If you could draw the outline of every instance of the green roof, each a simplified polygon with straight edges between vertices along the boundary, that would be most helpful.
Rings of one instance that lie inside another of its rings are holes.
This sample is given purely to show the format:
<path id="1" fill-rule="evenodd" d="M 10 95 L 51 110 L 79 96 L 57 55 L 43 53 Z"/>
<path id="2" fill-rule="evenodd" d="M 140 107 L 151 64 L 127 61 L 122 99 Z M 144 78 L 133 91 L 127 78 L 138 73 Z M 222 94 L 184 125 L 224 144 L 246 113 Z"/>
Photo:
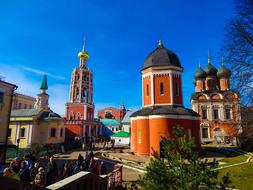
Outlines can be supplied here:
<path id="1" fill-rule="evenodd" d="M 200 65 L 194 75 L 196 79 L 197 78 L 205 78 L 206 77 L 206 73 L 201 67 Z"/>
<path id="2" fill-rule="evenodd" d="M 45 111 L 41 114 L 40 118 L 43 119 L 48 120 L 52 120 L 56 119 L 57 120 L 62 119 L 61 116 L 54 112 L 51 112 Z"/>
<path id="3" fill-rule="evenodd" d="M 47 77 L 48 76 L 44 75 L 42 83 L 40 89 L 47 90 L 48 88 L 47 81 Z"/>
<path id="4" fill-rule="evenodd" d="M 120 132 L 114 134 L 110 137 L 130 137 L 130 133 L 124 131 L 120 131 Z"/>
<path id="5" fill-rule="evenodd" d="M 120 125 L 120 122 L 118 120 L 112 119 L 101 119 L 102 124 L 107 125 Z"/>
<path id="6" fill-rule="evenodd" d="M 11 113 L 11 117 L 25 117 L 34 116 L 38 114 L 43 110 L 39 108 L 40 109 L 24 109 L 12 110 Z"/>
<path id="7" fill-rule="evenodd" d="M 228 78 L 231 76 L 231 70 L 225 67 L 223 58 L 222 60 L 222 64 L 220 68 L 218 69 L 217 76 L 219 78 L 225 77 Z"/>

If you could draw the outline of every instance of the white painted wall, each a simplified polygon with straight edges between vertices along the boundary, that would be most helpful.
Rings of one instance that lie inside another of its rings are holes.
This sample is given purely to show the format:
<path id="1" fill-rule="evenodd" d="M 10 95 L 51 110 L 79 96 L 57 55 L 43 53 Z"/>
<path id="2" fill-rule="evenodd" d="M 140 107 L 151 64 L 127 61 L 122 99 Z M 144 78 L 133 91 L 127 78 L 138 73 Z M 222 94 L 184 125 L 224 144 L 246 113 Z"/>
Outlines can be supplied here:
<path id="1" fill-rule="evenodd" d="M 113 137 L 111 138 L 115 139 L 115 145 L 129 145 L 130 141 L 130 137 Z"/>

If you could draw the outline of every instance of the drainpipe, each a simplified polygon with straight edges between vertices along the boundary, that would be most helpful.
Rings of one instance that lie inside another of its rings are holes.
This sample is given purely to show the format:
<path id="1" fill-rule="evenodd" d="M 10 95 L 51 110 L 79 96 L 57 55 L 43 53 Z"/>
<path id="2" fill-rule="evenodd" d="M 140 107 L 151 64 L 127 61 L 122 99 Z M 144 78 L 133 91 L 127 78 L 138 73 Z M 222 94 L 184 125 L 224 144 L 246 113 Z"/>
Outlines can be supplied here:
<path id="1" fill-rule="evenodd" d="M 5 141 L 4 145 L 5 143 L 5 145 L 3 157 L 3 163 L 5 164 L 6 155 L 8 143 L 8 132 L 10 121 L 11 112 L 12 108 L 13 97 L 14 91 L 19 87 L 15 85 L 11 93 L 11 96 L 10 107 L 8 116 L 7 127 L 6 133 L 5 138 L 6 136 Z"/>

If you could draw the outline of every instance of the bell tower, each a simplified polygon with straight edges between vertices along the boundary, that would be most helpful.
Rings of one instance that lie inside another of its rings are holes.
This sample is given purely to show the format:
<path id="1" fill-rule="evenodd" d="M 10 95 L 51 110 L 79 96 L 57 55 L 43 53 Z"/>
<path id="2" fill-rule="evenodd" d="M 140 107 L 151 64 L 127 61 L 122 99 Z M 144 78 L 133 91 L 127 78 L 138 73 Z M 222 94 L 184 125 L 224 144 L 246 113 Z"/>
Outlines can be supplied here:
<path id="1" fill-rule="evenodd" d="M 79 65 L 78 67 L 73 69 L 71 77 L 69 101 L 66 104 L 66 137 L 77 137 L 83 139 L 89 137 L 96 136 L 100 134 L 102 130 L 99 129 L 100 125 L 94 121 L 94 115 L 93 92 L 93 75 L 91 71 L 88 67 L 87 63 L 89 56 L 85 48 L 85 44 L 84 42 L 82 50 L 78 53 Z"/>

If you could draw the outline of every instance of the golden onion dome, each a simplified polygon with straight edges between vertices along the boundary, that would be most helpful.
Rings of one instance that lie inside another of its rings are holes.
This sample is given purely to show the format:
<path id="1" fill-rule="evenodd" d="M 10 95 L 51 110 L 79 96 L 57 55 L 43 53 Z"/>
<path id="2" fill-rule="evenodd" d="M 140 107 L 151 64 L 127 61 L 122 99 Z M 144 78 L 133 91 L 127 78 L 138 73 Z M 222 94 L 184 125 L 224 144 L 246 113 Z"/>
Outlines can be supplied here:
<path id="1" fill-rule="evenodd" d="M 81 59 L 86 59 L 86 61 L 89 57 L 89 56 L 86 52 L 82 50 L 82 51 L 78 53 L 78 58 Z"/>

